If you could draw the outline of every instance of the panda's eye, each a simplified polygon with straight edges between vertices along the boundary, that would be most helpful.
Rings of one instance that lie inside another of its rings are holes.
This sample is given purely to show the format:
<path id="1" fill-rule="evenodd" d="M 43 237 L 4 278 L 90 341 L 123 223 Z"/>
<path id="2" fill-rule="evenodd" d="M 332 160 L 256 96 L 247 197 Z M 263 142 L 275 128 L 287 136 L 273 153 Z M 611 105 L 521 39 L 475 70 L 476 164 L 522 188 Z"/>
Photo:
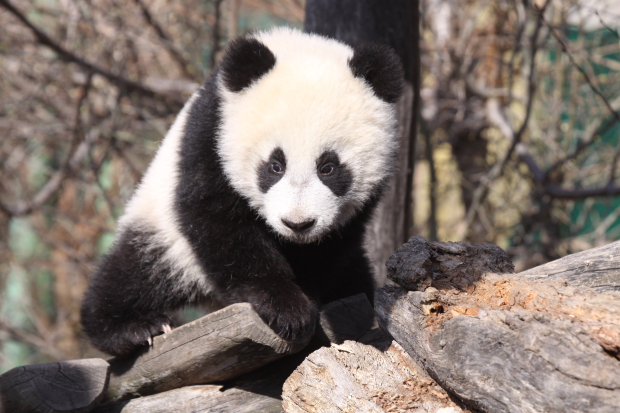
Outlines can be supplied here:
<path id="1" fill-rule="evenodd" d="M 271 169 L 274 173 L 281 174 L 284 172 L 284 169 L 281 164 L 277 162 L 273 162 L 271 165 Z"/>
<path id="2" fill-rule="evenodd" d="M 319 171 L 322 175 L 328 175 L 332 174 L 335 168 L 334 169 L 334 165 L 330 164 L 326 164 L 321 167 Z"/>

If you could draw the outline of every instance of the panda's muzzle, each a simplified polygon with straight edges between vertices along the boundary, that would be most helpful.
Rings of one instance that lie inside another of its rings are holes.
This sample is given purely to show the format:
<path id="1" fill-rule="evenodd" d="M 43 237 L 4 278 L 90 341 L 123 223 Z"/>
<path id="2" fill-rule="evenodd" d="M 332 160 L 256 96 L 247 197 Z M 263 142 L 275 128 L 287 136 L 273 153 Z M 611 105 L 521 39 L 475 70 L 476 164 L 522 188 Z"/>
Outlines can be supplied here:
<path id="1" fill-rule="evenodd" d="M 310 220 L 298 223 L 296 223 L 283 219 L 282 220 L 283 224 L 290 229 L 296 233 L 300 234 L 308 231 L 315 225 L 316 221 L 317 220 Z"/>

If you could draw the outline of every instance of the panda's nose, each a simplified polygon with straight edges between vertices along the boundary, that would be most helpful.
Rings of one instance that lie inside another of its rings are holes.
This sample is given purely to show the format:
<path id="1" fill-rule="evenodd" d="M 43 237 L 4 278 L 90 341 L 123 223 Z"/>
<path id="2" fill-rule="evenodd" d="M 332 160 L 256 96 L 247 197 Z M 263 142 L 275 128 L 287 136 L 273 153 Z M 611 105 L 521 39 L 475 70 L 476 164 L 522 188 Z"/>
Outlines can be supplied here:
<path id="1" fill-rule="evenodd" d="M 310 220 L 302 222 L 296 223 L 283 219 L 282 220 L 283 224 L 295 232 L 300 233 L 305 232 L 312 228 L 316 222 L 316 220 Z"/>

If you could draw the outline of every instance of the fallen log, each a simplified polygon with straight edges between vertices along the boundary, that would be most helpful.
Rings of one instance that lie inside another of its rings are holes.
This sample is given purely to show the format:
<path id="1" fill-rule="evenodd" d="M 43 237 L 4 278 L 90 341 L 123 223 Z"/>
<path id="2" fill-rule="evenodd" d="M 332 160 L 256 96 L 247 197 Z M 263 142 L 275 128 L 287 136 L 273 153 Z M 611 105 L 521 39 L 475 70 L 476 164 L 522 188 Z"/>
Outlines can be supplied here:
<path id="1" fill-rule="evenodd" d="M 26 366 L 14 369 L 0 376 L 0 413 L 73 411 L 84 413 L 91 411 L 102 399 L 105 404 L 97 408 L 97 412 L 131 412 L 176 411 L 186 413 L 204 411 L 206 405 L 225 411 L 282 411 L 280 395 L 284 381 L 312 350 L 318 348 L 321 343 L 362 337 L 371 327 L 374 319 L 372 307 L 363 293 L 330 303 L 322 307 L 317 325 L 317 337 L 311 341 L 311 333 L 295 342 L 287 342 L 273 332 L 247 303 L 233 305 L 182 326 L 165 335 L 154 337 L 153 347 L 145 347 L 141 353 L 127 359 L 114 358 L 107 362 L 101 359 L 81 360 Z M 184 386 L 224 381 L 225 385 L 189 387 Z M 309 348 L 291 358 L 290 354 L 299 352 L 310 343 Z M 124 401 L 137 397 L 141 399 L 132 401 Z M 185 402 L 180 397 L 189 397 Z"/>
<path id="2" fill-rule="evenodd" d="M 488 412 L 620 412 L 620 292 L 600 292 L 585 286 L 588 280 L 579 280 L 569 268 L 576 268 L 576 261 L 569 259 L 554 264 L 554 276 L 545 281 L 518 274 L 503 273 L 511 266 L 504 252 L 493 246 L 472 246 L 462 243 L 428 243 L 421 237 L 413 237 L 387 263 L 389 276 L 396 282 L 409 287 L 422 287 L 424 291 L 409 291 L 397 286 L 387 286 L 378 291 L 375 298 L 375 308 L 380 325 L 443 387 L 473 409 Z M 616 258 L 620 242 L 605 252 Z M 601 275 L 617 283 L 620 279 L 605 272 Z M 562 278 L 561 273 L 572 274 L 570 282 Z"/>
<path id="3" fill-rule="evenodd" d="M 265 413 L 282 413 L 281 401 L 277 398 L 236 388 L 227 389 L 221 385 L 195 385 L 164 392 L 154 395 L 106 405 L 100 407 L 92 413 L 201 413 L 215 411 L 219 412 L 250 413 L 258 412 Z"/>
<path id="4" fill-rule="evenodd" d="M 363 413 L 403 412 L 432 413 L 439 411 L 443 413 L 459 413 L 468 411 L 460 408 L 441 387 L 436 384 L 398 344 L 388 339 L 388 348 L 383 351 L 375 346 L 347 340 L 342 344 L 320 349 L 311 354 L 290 376 L 284 384 L 282 396 L 284 412 L 291 413 L 321 412 L 326 413 L 356 412 Z"/>
<path id="5" fill-rule="evenodd" d="M 281 393 L 283 383 L 290 374 L 319 343 L 340 342 L 346 338 L 359 338 L 369 331 L 374 320 L 373 310 L 364 293 L 332 302 L 322 307 L 317 325 L 316 342 L 310 349 L 276 362 L 232 380 L 241 370 L 238 366 L 230 370 L 231 363 L 221 362 L 216 358 L 200 360 L 207 355 L 202 354 L 198 359 L 193 358 L 195 365 L 189 367 L 194 369 L 201 368 L 202 374 L 208 373 L 206 366 L 229 366 L 230 371 L 225 376 L 220 373 L 216 375 L 211 374 L 207 377 L 212 382 L 219 377 L 221 381 L 228 380 L 227 385 L 195 386 L 160 393 L 161 386 L 178 386 L 178 381 L 170 380 L 170 373 L 156 388 L 153 384 L 153 379 L 146 383 L 139 381 L 140 377 L 144 378 L 155 377 L 159 381 L 164 367 L 174 365 L 176 378 L 183 373 L 181 369 L 188 369 L 187 362 L 179 363 L 176 353 L 186 354 L 181 345 L 172 352 L 158 341 L 167 337 L 156 337 L 153 348 L 147 354 L 165 354 L 169 364 L 163 365 L 156 361 L 151 363 L 157 367 L 148 366 L 148 377 L 141 369 L 145 368 L 145 363 L 137 359 L 130 370 L 115 377 L 111 377 L 108 393 L 115 392 L 118 388 L 127 389 L 135 383 L 141 386 L 140 395 L 148 395 L 147 391 L 159 394 L 125 402 L 108 404 L 97 409 L 95 413 L 142 413 L 173 410 L 165 410 L 174 404 L 174 412 L 191 413 L 208 410 L 205 406 L 221 411 L 240 412 L 262 411 L 267 412 L 281 412 Z M 254 331 L 258 328 L 272 330 L 261 321 L 256 320 L 257 315 L 248 304 L 238 305 L 245 308 L 239 316 L 246 320 L 241 324 L 238 319 L 232 320 L 245 336 L 250 336 L 250 331 Z M 213 315 L 202 318 L 203 322 L 198 325 L 190 323 L 171 332 L 170 337 L 182 328 L 193 331 L 194 335 L 204 331 L 207 324 L 213 331 Z M 229 352 L 238 364 L 243 359 L 242 352 L 252 352 L 255 363 L 251 366 L 257 366 L 257 348 L 248 347 L 246 342 L 243 348 L 236 347 Z M 297 343 L 295 347 L 285 347 L 287 354 L 301 350 L 302 343 Z M 181 331 L 183 340 L 194 342 L 193 336 Z M 224 334 L 220 331 L 217 336 L 234 337 L 229 330 Z M 135 391 L 130 393 L 123 389 L 123 397 L 135 396 Z M 260 365 L 268 364 L 274 357 L 260 360 Z M 188 397 L 187 402 L 179 403 L 179 397 Z M 218 342 L 218 352 L 222 354 L 222 343 Z M 275 333 L 272 343 L 280 343 Z M 151 357 L 147 360 L 156 360 L 157 357 Z M 248 327 L 258 323 L 258 327 Z M 111 360 L 112 365 L 115 366 L 115 360 Z M 110 397 L 109 401 L 116 401 Z"/>
<path id="6" fill-rule="evenodd" d="M 0 376 L 0 413 L 23 413 L 38 412 L 53 413 L 66 412 L 85 413 L 91 411 L 103 397 L 108 375 L 109 364 L 101 359 L 83 359 L 17 367 Z"/>
<path id="7" fill-rule="evenodd" d="M 570 255 L 520 273 L 520 275 L 539 281 L 561 280 L 572 286 L 584 286 L 593 288 L 599 291 L 620 291 L 620 240 L 616 242 Z"/>
<path id="8" fill-rule="evenodd" d="M 111 402 L 158 393 L 190 385 L 220 382 L 236 377 L 265 365 L 288 354 L 296 353 L 305 347 L 312 336 L 313 332 L 295 342 L 289 342 L 281 338 L 267 326 L 253 309 L 249 303 L 242 303 L 232 305 L 182 326 L 169 333 L 154 338 L 152 348 L 147 348 L 140 354 L 135 357 L 127 359 L 114 358 L 110 360 L 110 374 L 109 385 L 106 392 L 106 402 Z"/>

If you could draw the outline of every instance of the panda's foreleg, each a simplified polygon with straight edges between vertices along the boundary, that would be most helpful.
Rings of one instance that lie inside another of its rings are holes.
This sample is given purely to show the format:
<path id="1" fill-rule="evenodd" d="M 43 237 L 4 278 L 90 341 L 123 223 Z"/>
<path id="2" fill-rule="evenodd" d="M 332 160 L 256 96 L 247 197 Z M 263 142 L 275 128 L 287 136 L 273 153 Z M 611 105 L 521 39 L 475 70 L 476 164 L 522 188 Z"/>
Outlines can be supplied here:
<path id="1" fill-rule="evenodd" d="M 178 308 L 190 300 L 190 292 L 178 287 L 178 281 L 173 278 L 172 273 L 161 260 L 163 249 L 152 245 L 152 233 L 131 230 L 126 230 L 120 236 L 109 254 L 104 257 L 97 270 L 92 276 L 82 304 L 81 319 L 84 331 L 89 337 L 95 347 L 104 352 L 119 356 L 126 356 L 132 353 L 139 347 L 151 342 L 152 337 L 170 330 L 171 320 L 166 314 L 167 310 Z"/>
<path id="2" fill-rule="evenodd" d="M 206 269 L 212 284 L 211 293 L 214 299 L 224 306 L 240 302 L 249 302 L 260 316 L 277 334 L 286 339 L 293 339 L 302 336 L 314 326 L 318 312 L 318 301 L 304 293 L 296 281 L 292 268 L 286 259 L 278 249 L 277 242 L 267 234 L 267 230 L 254 223 L 246 221 L 244 225 L 235 226 L 223 217 L 209 221 L 210 232 L 218 236 L 202 237 L 198 233 L 187 232 L 191 241 Z"/>

